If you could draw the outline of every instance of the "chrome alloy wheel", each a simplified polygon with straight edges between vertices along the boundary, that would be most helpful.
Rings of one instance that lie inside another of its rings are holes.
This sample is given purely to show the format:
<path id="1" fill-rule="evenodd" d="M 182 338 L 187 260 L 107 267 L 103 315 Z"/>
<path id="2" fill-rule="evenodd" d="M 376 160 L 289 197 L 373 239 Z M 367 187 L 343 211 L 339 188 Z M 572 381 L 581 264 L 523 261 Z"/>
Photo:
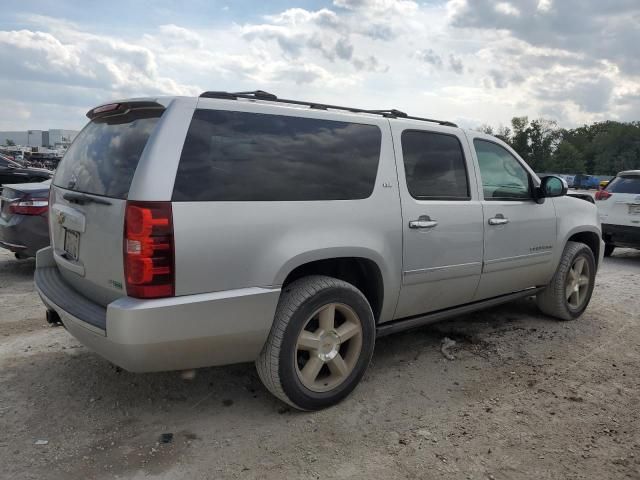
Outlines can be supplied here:
<path id="1" fill-rule="evenodd" d="M 349 306 L 338 303 L 331 303 L 324 306 L 312 314 L 306 322 L 297 339 L 295 358 L 297 375 L 301 383 L 308 389 L 314 392 L 325 392 L 331 390 L 339 385 L 347 379 L 356 365 L 362 349 L 362 323 L 357 314 Z"/>
<path id="2" fill-rule="evenodd" d="M 586 300 L 590 282 L 590 276 L 589 265 L 585 258 L 581 256 L 575 259 L 567 275 L 565 287 L 565 297 L 570 308 L 575 310 L 579 309 Z"/>

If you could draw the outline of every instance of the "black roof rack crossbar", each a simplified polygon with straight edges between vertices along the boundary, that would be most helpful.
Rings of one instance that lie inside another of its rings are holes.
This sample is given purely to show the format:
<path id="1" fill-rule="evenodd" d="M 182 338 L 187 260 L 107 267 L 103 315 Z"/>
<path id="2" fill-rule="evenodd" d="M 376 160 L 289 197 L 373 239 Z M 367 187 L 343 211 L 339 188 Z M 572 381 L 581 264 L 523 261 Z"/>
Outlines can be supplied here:
<path id="1" fill-rule="evenodd" d="M 447 121 L 411 116 L 404 112 L 395 109 L 379 110 L 372 110 L 326 104 L 296 100 L 278 98 L 276 95 L 260 90 L 255 91 L 237 92 L 233 93 L 221 91 L 208 91 L 201 94 L 200 97 L 205 98 L 227 99 L 234 100 L 241 98 L 270 101 L 295 105 L 307 106 L 312 109 L 329 110 L 327 109 L 347 111 L 354 113 L 364 113 L 377 115 L 381 115 L 388 118 L 403 118 L 428 122 L 435 123 L 445 126 L 458 127 L 455 123 Z"/>

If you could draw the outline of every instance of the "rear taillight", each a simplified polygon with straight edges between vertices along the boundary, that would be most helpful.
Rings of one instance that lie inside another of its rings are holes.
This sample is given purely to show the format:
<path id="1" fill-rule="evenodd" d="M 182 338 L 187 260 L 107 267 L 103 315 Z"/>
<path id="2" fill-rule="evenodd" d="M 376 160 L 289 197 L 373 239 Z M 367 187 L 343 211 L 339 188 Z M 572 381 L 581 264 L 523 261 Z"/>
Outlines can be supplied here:
<path id="1" fill-rule="evenodd" d="M 171 202 L 146 202 L 128 201 L 126 206 L 124 240 L 124 263 L 127 295 L 138 298 L 156 298 L 173 296 L 175 292 L 174 283 L 175 274 L 172 211 Z"/>
<path id="2" fill-rule="evenodd" d="M 595 199 L 598 200 L 607 200 L 610 196 L 611 198 L 612 194 L 606 190 L 600 190 L 595 193 Z"/>
<path id="3" fill-rule="evenodd" d="M 30 215 L 34 216 L 43 214 L 48 211 L 49 202 L 47 198 L 25 198 L 23 199 L 16 200 L 9 204 L 9 210 L 11 214 Z"/>

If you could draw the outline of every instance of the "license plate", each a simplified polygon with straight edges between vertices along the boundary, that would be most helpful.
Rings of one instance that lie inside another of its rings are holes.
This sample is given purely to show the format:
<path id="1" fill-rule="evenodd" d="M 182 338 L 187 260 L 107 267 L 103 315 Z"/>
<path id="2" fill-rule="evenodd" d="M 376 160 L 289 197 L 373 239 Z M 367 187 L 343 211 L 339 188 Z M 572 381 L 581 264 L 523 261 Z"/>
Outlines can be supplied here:
<path id="1" fill-rule="evenodd" d="M 65 229 L 64 248 L 65 252 L 74 260 L 78 259 L 79 246 L 80 234 L 77 232 Z"/>
<path id="2" fill-rule="evenodd" d="M 634 215 L 640 215 L 640 205 L 630 205 L 628 206 L 629 210 L 629 214 Z"/>

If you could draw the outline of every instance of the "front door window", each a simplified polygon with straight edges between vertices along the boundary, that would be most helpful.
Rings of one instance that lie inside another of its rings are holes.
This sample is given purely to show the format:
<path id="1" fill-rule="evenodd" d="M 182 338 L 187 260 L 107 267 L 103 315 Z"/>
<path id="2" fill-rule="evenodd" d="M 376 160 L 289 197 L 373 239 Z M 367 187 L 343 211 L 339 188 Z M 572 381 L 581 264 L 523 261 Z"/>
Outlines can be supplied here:
<path id="1" fill-rule="evenodd" d="M 488 141 L 474 138 L 474 146 L 477 154 L 485 200 L 526 200 L 532 198 L 528 172 L 510 152 L 498 144 Z"/>

